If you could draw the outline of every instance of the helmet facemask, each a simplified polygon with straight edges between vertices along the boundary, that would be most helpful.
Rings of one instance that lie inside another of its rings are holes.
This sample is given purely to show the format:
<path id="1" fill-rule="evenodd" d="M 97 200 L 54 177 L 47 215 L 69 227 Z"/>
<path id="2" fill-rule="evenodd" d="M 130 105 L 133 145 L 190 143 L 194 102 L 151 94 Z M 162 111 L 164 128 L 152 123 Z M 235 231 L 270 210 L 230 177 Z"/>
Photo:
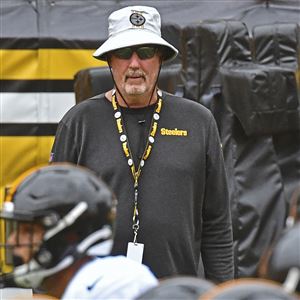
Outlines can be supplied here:
<path id="1" fill-rule="evenodd" d="M 40 286 L 44 278 L 54 274 L 68 267 L 76 260 L 84 256 L 89 248 L 100 240 L 106 240 L 111 237 L 112 231 L 107 225 L 101 229 L 92 233 L 82 241 L 79 241 L 80 237 L 74 238 L 73 244 L 68 238 L 74 231 L 74 224 L 79 217 L 84 213 L 88 205 L 84 202 L 80 202 L 62 218 L 58 220 L 58 216 L 53 213 L 49 213 L 42 217 L 32 216 L 30 221 L 28 215 L 26 221 L 20 220 L 20 216 L 16 213 L 16 218 L 3 218 L 4 210 L 2 216 L 7 234 L 5 245 L 0 245 L 5 247 L 8 259 L 14 266 L 14 271 L 6 276 L 11 286 L 13 281 L 18 286 L 36 288 Z M 21 265 L 17 265 L 19 261 L 23 261 Z"/>

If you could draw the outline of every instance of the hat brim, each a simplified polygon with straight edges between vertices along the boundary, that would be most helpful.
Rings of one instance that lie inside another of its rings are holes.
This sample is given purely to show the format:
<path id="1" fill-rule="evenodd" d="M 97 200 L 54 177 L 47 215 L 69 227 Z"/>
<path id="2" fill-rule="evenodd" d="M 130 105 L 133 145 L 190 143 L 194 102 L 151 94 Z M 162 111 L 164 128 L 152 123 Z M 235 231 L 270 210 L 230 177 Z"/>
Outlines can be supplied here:
<path id="1" fill-rule="evenodd" d="M 114 50 L 122 48 L 127 47 L 145 44 L 150 44 L 159 45 L 166 48 L 163 59 L 164 62 L 171 61 L 176 57 L 178 53 L 177 49 L 162 38 L 155 34 L 149 31 L 143 30 L 130 29 L 111 37 L 104 42 L 93 54 L 94 57 L 100 60 L 107 61 L 107 56 L 106 54 Z"/>

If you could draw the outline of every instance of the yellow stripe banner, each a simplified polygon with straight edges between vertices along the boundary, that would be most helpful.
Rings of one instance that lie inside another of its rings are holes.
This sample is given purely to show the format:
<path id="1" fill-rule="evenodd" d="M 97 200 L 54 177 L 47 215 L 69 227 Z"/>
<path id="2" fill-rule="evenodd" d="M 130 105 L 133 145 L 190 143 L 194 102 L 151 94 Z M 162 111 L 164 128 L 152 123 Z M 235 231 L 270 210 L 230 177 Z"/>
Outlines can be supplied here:
<path id="1" fill-rule="evenodd" d="M 33 166 L 45 163 L 49 160 L 50 154 L 54 139 L 54 136 L 45 137 L 43 136 L 36 137 L 34 136 L 24 136 L 14 137 L 2 136 L 0 139 L 0 164 L 1 168 L 0 179 L 0 187 L 4 187 L 5 185 L 10 183 L 18 176 L 25 171 Z"/>
<path id="2" fill-rule="evenodd" d="M 86 68 L 107 66 L 106 62 L 95 59 L 92 55 L 95 49 L 38 49 L 34 50 L 22 49 L 0 49 L 0 80 L 37 80 L 41 79 L 58 80 L 68 80 L 73 79 L 74 75 L 80 70 Z"/>

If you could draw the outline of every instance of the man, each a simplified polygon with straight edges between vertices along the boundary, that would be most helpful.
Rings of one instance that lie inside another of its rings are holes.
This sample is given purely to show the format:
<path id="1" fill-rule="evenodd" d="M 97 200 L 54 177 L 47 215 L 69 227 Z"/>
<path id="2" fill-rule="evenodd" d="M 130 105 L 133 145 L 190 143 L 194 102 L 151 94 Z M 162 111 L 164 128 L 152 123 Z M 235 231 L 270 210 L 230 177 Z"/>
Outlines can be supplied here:
<path id="1" fill-rule="evenodd" d="M 114 81 L 114 89 L 83 102 L 71 109 L 60 122 L 51 156 L 53 161 L 67 161 L 86 166 L 98 173 L 115 192 L 119 201 L 118 205 L 114 243 L 112 254 L 124 254 L 147 265 L 159 278 L 178 274 L 183 275 L 197 275 L 201 252 L 206 278 L 216 282 L 232 279 L 233 273 L 232 234 L 227 185 L 220 142 L 215 122 L 211 113 L 200 104 L 161 91 L 156 85 L 162 63 L 173 59 L 178 51 L 160 36 L 160 16 L 155 8 L 143 6 L 125 7 L 109 15 L 109 38 L 93 53 L 96 58 L 107 61 Z"/>
<path id="2" fill-rule="evenodd" d="M 1 226 L 7 234 L 7 241 L 1 245 L 13 259 L 15 268 L 12 272 L 0 275 L 0 288 L 12 286 L 41 289 L 51 296 L 61 299 L 132 299 L 149 288 L 157 286 L 157 280 L 148 268 L 123 256 L 97 258 L 91 254 L 96 253 L 103 256 L 110 252 L 111 244 L 112 225 L 114 221 L 115 199 L 110 189 L 91 172 L 83 168 L 67 164 L 58 164 L 40 168 L 28 174 L 13 188 L 11 194 L 0 213 Z"/>

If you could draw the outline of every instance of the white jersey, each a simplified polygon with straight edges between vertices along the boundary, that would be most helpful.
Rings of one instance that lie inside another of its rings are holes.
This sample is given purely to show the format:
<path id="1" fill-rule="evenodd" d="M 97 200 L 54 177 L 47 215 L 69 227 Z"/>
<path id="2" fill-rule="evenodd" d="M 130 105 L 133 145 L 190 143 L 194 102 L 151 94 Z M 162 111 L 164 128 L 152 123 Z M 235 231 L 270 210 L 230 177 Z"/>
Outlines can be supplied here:
<path id="1" fill-rule="evenodd" d="M 123 299 L 133 299 L 147 290 L 157 285 L 158 281 L 149 269 L 148 267 L 123 256 L 109 256 L 111 257 L 97 258 L 85 264 L 73 277 L 66 288 L 63 295 L 62 300 L 68 300 L 79 299 L 83 300 L 90 299 L 98 300 Z"/>

